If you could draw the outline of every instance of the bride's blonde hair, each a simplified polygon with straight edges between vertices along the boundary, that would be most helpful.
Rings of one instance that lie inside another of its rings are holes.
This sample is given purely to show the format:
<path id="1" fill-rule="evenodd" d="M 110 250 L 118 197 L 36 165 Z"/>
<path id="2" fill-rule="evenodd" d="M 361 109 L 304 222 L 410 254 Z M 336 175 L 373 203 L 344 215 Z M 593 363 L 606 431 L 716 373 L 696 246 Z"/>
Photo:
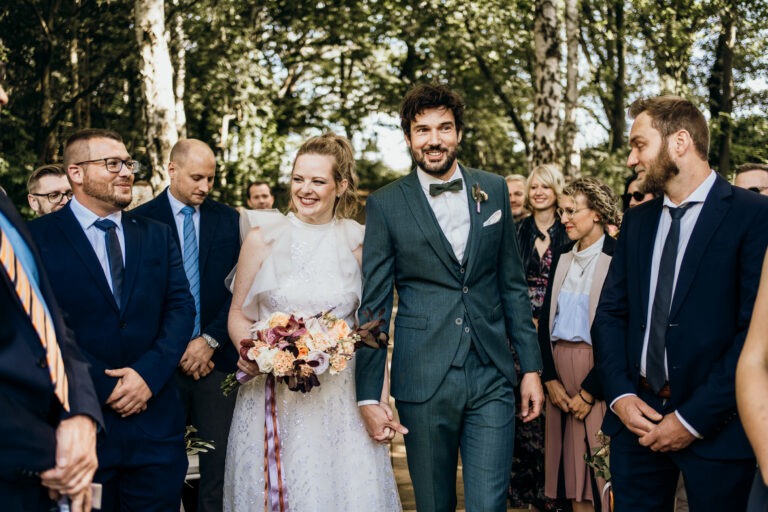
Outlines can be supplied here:
<path id="1" fill-rule="evenodd" d="M 359 206 L 357 187 L 358 187 L 358 179 L 355 169 L 354 155 L 350 142 L 344 137 L 328 132 L 322 135 L 308 139 L 299 149 L 293 163 L 294 168 L 296 161 L 301 155 L 308 154 L 324 155 L 333 157 L 334 163 L 332 171 L 335 184 L 338 186 L 343 180 L 347 180 L 347 188 L 336 200 L 334 208 L 334 216 L 340 218 L 353 218 L 357 213 Z M 291 197 L 290 209 L 295 210 Z"/>

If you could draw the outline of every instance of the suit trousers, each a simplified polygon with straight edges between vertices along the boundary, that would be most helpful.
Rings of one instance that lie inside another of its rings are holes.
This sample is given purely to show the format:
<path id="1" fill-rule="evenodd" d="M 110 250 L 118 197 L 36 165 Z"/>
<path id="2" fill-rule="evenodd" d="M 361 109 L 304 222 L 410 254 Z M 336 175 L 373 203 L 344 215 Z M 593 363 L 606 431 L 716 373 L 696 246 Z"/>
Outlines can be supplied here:
<path id="1" fill-rule="evenodd" d="M 59 507 L 48 496 L 48 489 L 43 486 L 38 478 L 33 480 L 19 481 L 10 481 L 0 480 L 0 508 L 5 512 L 44 512 L 57 511 Z"/>
<path id="2" fill-rule="evenodd" d="M 212 441 L 216 449 L 199 454 L 200 468 L 200 480 L 198 486 L 197 512 L 220 512 L 223 507 L 223 494 L 224 472 L 228 437 L 237 395 L 233 393 L 224 397 L 220 387 L 227 374 L 214 369 L 209 375 L 197 381 L 178 370 L 175 375 L 180 398 L 186 414 L 187 423 L 192 425 L 198 430 L 193 436 L 206 441 Z"/>
<path id="3" fill-rule="evenodd" d="M 680 473 L 682 473 L 690 512 L 717 511 L 745 511 L 755 469 L 755 459 L 706 459 L 697 455 L 689 448 L 674 452 L 655 452 L 639 444 L 638 437 L 624 427 L 620 432 L 611 438 L 610 464 L 616 512 L 673 511 L 675 494 Z M 638 396 L 664 415 L 673 412 L 666 409 L 663 401 L 649 392 L 641 391 Z"/>
<path id="4" fill-rule="evenodd" d="M 508 481 L 513 459 L 515 416 L 514 388 L 511 383 L 492 363 L 483 364 L 475 349 L 470 351 L 462 367 L 452 366 L 434 395 L 425 402 L 416 403 L 397 400 L 396 404 L 402 424 L 409 429 L 409 433 L 404 436 L 409 470 L 413 483 L 417 511 L 422 512 L 443 512 L 456 510 L 456 475 L 459 451 L 462 459 L 466 511 L 505 511 Z"/>

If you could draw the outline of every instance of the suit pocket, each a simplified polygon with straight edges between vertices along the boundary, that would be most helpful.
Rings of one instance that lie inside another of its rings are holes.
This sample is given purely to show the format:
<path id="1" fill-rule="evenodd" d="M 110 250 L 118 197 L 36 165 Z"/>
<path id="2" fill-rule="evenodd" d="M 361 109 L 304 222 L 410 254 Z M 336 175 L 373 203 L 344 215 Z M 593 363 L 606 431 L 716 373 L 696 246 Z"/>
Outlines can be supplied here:
<path id="1" fill-rule="evenodd" d="M 398 314 L 395 319 L 395 328 L 399 327 L 413 329 L 425 330 L 427 327 L 427 318 L 420 316 L 413 316 Z"/>

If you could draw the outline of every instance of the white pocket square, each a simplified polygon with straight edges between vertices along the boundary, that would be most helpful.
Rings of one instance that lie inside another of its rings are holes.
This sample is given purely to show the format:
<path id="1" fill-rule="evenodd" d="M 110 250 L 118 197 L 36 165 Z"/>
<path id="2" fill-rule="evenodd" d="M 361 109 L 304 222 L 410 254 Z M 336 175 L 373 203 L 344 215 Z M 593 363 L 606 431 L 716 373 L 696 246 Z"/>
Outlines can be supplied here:
<path id="1" fill-rule="evenodd" d="M 497 210 L 483 223 L 483 227 L 486 227 L 494 224 L 499 222 L 501 219 L 502 214 L 501 210 Z"/>

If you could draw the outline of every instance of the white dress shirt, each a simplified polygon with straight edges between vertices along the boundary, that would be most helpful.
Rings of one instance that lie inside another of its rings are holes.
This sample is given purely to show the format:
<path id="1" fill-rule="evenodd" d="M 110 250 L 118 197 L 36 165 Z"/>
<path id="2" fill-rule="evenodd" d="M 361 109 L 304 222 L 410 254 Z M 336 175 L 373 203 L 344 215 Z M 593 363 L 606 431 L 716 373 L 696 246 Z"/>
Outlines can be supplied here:
<path id="1" fill-rule="evenodd" d="M 417 167 L 417 176 L 422 189 L 442 231 L 452 248 L 455 256 L 459 262 L 463 261 L 464 254 L 470 231 L 470 217 L 466 186 L 460 169 L 457 165 L 453 175 L 444 181 L 429 174 Z M 458 191 L 446 191 L 437 196 L 431 196 L 429 192 L 429 184 L 443 184 L 457 179 L 462 179 L 462 189 Z"/>
<path id="2" fill-rule="evenodd" d="M 716 180 L 716 173 L 711 170 L 709 176 L 684 200 L 678 205 L 674 204 L 665 194 L 663 202 L 663 209 L 656 235 L 652 257 L 646 326 L 640 364 L 640 372 L 642 376 L 646 376 L 646 362 L 652 309 L 658 277 L 660 262 L 664 244 L 671 225 L 671 217 L 668 209 L 691 204 L 680 220 L 680 232 L 672 293 L 674 298 L 674 290 L 686 249 L 704 203 Z M 703 437 L 675 410 L 676 416 L 689 432 L 699 439 Z M 665 350 L 665 372 L 668 381 L 668 370 Z M 612 409 L 615 402 L 627 395 L 623 395 L 616 398 L 611 404 Z"/>
<path id="3" fill-rule="evenodd" d="M 125 238 L 121 220 L 122 218 L 122 211 L 118 211 L 102 218 L 98 216 L 90 210 L 78 202 L 74 195 L 70 201 L 70 207 L 76 219 L 82 228 L 96 255 L 103 270 L 110 289 L 114 292 L 113 288 L 105 237 L 105 232 L 93 225 L 97 220 L 104 219 L 112 220 L 116 225 L 116 232 L 120 243 L 123 261 L 123 265 L 125 265 Z"/>
<path id="4" fill-rule="evenodd" d="M 175 223 L 180 242 L 180 250 L 182 254 L 182 261 L 184 257 L 184 219 L 185 217 L 181 210 L 185 207 L 188 206 L 175 198 L 168 188 L 167 194 Z M 192 216 L 196 236 L 196 240 L 199 250 L 200 240 L 200 206 L 192 206 L 195 210 Z"/>

